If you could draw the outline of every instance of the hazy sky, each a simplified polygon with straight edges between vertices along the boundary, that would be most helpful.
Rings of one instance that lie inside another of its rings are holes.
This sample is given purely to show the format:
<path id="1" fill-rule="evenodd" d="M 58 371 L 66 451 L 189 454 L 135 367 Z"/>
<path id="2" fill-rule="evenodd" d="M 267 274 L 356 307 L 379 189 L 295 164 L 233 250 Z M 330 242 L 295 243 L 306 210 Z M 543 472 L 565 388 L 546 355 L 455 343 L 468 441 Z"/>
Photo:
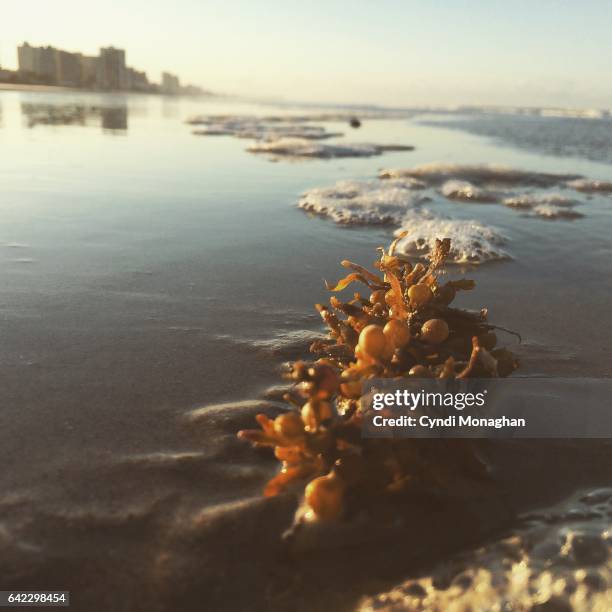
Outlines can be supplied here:
<path id="1" fill-rule="evenodd" d="M 128 64 L 147 71 L 148 77 L 157 81 L 162 70 L 175 71 L 183 79 L 217 91 L 292 100 L 400 105 L 472 103 L 612 107 L 612 0 L 227 0 L 223 1 L 201 0 L 0 0 L 0 63 L 8 68 L 16 65 L 16 45 L 23 40 L 96 54 L 98 46 L 111 44 L 126 48 Z"/>

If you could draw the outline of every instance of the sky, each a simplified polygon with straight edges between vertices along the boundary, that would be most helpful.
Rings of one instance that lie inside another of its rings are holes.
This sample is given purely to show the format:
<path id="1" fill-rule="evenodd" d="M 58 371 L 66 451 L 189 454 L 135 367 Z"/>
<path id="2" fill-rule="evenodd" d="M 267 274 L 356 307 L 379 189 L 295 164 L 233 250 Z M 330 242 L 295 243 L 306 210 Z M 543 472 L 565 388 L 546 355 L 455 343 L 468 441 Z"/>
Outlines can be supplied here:
<path id="1" fill-rule="evenodd" d="M 146 71 L 150 79 L 158 81 L 163 70 L 177 73 L 183 82 L 191 82 L 217 92 L 292 101 L 399 106 L 475 104 L 612 108 L 612 0 L 172 0 L 0 0 L 0 66 L 16 68 L 16 46 L 26 39 L 32 45 L 46 44 L 95 55 L 99 47 L 111 45 L 126 48 L 128 65 Z"/>

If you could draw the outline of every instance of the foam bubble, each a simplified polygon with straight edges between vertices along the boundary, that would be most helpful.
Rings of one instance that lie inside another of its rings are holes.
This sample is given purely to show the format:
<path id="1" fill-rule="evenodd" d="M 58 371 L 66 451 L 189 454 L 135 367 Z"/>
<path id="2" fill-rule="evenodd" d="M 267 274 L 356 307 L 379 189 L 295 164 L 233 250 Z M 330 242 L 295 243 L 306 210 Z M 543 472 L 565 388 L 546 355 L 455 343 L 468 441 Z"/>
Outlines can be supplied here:
<path id="1" fill-rule="evenodd" d="M 567 186 L 577 191 L 588 193 L 595 193 L 599 192 L 604 193 L 612 193 L 612 182 L 584 179 L 581 178 L 567 182 Z"/>
<path id="2" fill-rule="evenodd" d="M 541 204 L 533 208 L 534 215 L 546 219 L 551 220 L 564 219 L 568 220 L 582 218 L 584 215 L 570 208 L 549 204 Z"/>
<path id="3" fill-rule="evenodd" d="M 503 204 L 511 208 L 524 209 L 530 209 L 540 205 L 551 205 L 561 207 L 570 207 L 576 205 L 578 201 L 558 193 L 552 193 L 548 194 L 523 194 L 516 196 L 503 199 Z"/>
<path id="4" fill-rule="evenodd" d="M 408 209 L 417 206 L 425 200 L 423 196 L 413 192 L 423 187 L 422 183 L 413 179 L 399 179 L 386 182 L 374 181 L 339 181 L 333 187 L 311 189 L 303 193 L 298 203 L 299 208 L 315 214 L 327 217 L 340 224 L 399 224 Z"/>
<path id="5" fill-rule="evenodd" d="M 549 220 L 556 220 L 563 219 L 568 220 L 582 218 L 584 215 L 572 209 L 579 202 L 574 199 L 570 198 L 558 193 L 550 193 L 548 194 L 525 194 L 505 199 L 502 203 L 512 208 L 531 211 L 532 215 Z"/>
<path id="6" fill-rule="evenodd" d="M 269 115 L 265 116 L 247 115 L 203 115 L 190 118 L 186 123 L 195 126 L 204 126 L 191 133 L 201 136 L 216 136 L 227 135 L 246 139 L 272 141 L 282 138 L 300 138 L 312 140 L 321 140 L 336 137 L 343 136 L 343 132 L 332 132 L 319 125 L 311 125 L 316 122 L 342 121 L 348 124 L 355 119 L 355 115 L 343 113 L 314 113 L 301 115 Z M 373 113 L 361 113 L 362 118 L 373 119 L 383 118 L 387 114 Z"/>
<path id="7" fill-rule="evenodd" d="M 186 122 L 191 125 L 204 126 L 199 129 L 193 131 L 193 135 L 206 136 L 220 136 L 227 135 L 245 139 L 270 141 L 282 138 L 299 138 L 311 140 L 321 140 L 344 135 L 340 132 L 332 132 L 321 126 L 308 124 L 313 118 L 306 116 L 296 116 L 292 117 L 272 116 L 263 117 L 236 115 L 213 115 L 192 118 Z"/>
<path id="8" fill-rule="evenodd" d="M 318 158 L 323 159 L 353 157 L 367 157 L 376 156 L 388 151 L 406 151 L 413 150 L 412 146 L 396 145 L 381 145 L 365 143 L 361 144 L 354 143 L 341 145 L 337 144 L 329 144 L 315 143 L 299 138 L 280 138 L 276 140 L 257 142 L 247 148 L 248 152 L 269 154 L 276 158 L 290 157 L 299 159 Z"/>
<path id="9" fill-rule="evenodd" d="M 403 230 L 409 233 L 398 243 L 398 251 L 408 255 L 418 255 L 424 258 L 434 248 L 436 239 L 450 238 L 452 243 L 449 262 L 478 264 L 490 261 L 507 259 L 511 256 L 501 247 L 507 240 L 497 229 L 475 220 L 461 220 L 435 216 L 428 211 L 420 211 L 406 215 L 402 222 L 402 227 L 394 233 L 398 236 Z"/>
<path id="10" fill-rule="evenodd" d="M 297 124 L 319 122 L 344 122 L 348 124 L 357 118 L 364 120 L 371 120 L 395 118 L 410 118 L 415 113 L 408 111 L 391 111 L 386 109 L 377 111 L 369 110 L 362 110 L 356 114 L 352 112 L 318 112 L 306 114 L 247 115 L 229 114 L 198 115 L 190 118 L 185 122 L 190 125 L 208 125 L 213 123 L 234 122 L 248 122 L 253 123 L 257 122 L 274 124 L 274 123 Z"/>
<path id="11" fill-rule="evenodd" d="M 192 118 L 186 123 L 203 127 L 193 130 L 193 134 L 201 136 L 230 136 L 257 141 L 246 149 L 250 152 L 268 154 L 274 159 L 310 159 L 314 158 L 325 159 L 351 157 L 367 157 L 379 155 L 388 151 L 408 151 L 414 148 L 410 146 L 390 144 L 323 144 L 316 142 L 344 135 L 340 132 L 333 132 L 320 125 L 312 125 L 311 121 L 351 120 L 348 115 L 321 115 L 269 116 L 265 117 L 232 115 L 213 115 Z"/>
<path id="12" fill-rule="evenodd" d="M 226 122 L 211 123 L 202 128 L 193 131 L 193 135 L 209 136 L 230 135 L 238 138 L 269 141 L 284 138 L 298 138 L 310 140 L 321 140 L 344 135 L 340 132 L 330 132 L 321 126 L 284 124 L 272 124 L 255 121 L 230 121 Z"/>
<path id="13" fill-rule="evenodd" d="M 612 564 L 610 560 L 610 517 L 612 513 L 612 490 L 601 489 L 587 493 L 599 500 L 595 508 L 587 502 L 574 499 L 523 516 L 511 532 L 489 539 L 486 543 L 445 558 L 425 572 L 409 574 L 402 582 L 375 596 L 365 598 L 356 609 L 360 612 L 372 612 L 376 610 L 501 610 L 508 609 L 536 612 L 588 612 L 612 610 Z"/>
<path id="14" fill-rule="evenodd" d="M 497 184 L 506 185 L 534 185 L 542 187 L 548 187 L 575 179 L 581 178 L 580 175 L 558 174 L 536 172 L 519 170 L 500 165 L 471 165 L 434 162 L 406 169 L 385 169 L 379 174 L 380 178 L 399 178 L 412 177 L 421 179 L 433 185 L 440 184 L 451 179 L 462 180 L 477 184 L 493 185 Z"/>
<path id="15" fill-rule="evenodd" d="M 478 187 L 467 181 L 451 179 L 445 182 L 441 187 L 440 191 L 446 198 L 451 200 L 486 203 L 494 202 L 498 199 L 494 193 Z"/>
<path id="16" fill-rule="evenodd" d="M 568 118 L 595 119 L 604 119 L 610 116 L 608 110 L 596 109 L 576 109 L 554 108 L 540 108 L 538 114 L 543 117 Z"/>

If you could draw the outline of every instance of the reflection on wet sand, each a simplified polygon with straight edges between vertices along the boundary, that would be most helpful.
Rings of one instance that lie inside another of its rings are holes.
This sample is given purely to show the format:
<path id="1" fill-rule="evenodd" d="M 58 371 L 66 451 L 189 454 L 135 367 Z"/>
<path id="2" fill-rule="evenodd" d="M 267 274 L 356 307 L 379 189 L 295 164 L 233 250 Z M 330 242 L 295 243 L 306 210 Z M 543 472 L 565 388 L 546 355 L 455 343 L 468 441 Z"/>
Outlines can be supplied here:
<path id="1" fill-rule="evenodd" d="M 101 108 L 100 111 L 102 127 L 105 130 L 127 130 L 128 126 L 128 115 L 127 106 Z"/>
<path id="2" fill-rule="evenodd" d="M 26 102 L 21 102 L 21 113 L 28 127 L 33 128 L 39 125 L 60 125 L 101 126 L 103 130 L 128 130 L 128 109 L 126 103 L 114 106 L 100 106 L 73 104 L 67 105 L 41 104 Z"/>

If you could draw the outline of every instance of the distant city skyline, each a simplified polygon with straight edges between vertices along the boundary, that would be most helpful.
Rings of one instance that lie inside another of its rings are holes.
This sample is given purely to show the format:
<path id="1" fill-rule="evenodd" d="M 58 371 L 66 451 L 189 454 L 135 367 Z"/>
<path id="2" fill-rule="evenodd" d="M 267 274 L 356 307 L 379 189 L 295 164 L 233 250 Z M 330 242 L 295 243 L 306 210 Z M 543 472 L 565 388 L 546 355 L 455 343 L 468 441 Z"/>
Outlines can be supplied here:
<path id="1" fill-rule="evenodd" d="M 612 108 L 612 37 L 608 34 L 612 16 L 612 3 L 607 0 L 514 0 L 449 0 L 445 2 L 423 2 L 419 0 L 381 0 L 375 3 L 346 0 L 313 1 L 309 3 L 274 0 L 248 1 L 178 0 L 171 4 L 149 0 L 125 0 L 119 7 L 108 2 L 83 3 L 79 0 L 32 1 L 5 0 L 0 15 L 5 27 L 0 39 L 0 66 L 16 69 L 16 47 L 26 39 L 31 45 L 51 45 L 89 55 L 111 45 L 127 50 L 127 63 L 157 79 L 166 70 L 214 92 L 309 102 L 369 104 L 396 106 L 475 104 Z"/>
<path id="2" fill-rule="evenodd" d="M 179 77 L 173 73 L 162 72 L 160 84 L 149 79 L 145 71 L 135 69 L 126 63 L 126 50 L 114 47 L 101 47 L 96 55 L 86 55 L 79 51 L 70 51 L 50 45 L 39 46 L 31 45 L 25 40 L 17 49 L 17 71 L 0 70 L 0 82 L 33 85 L 47 85 L 90 89 L 102 91 L 131 91 L 149 93 L 161 93 L 171 95 L 203 93 L 201 88 L 191 85 L 181 85 Z"/>

